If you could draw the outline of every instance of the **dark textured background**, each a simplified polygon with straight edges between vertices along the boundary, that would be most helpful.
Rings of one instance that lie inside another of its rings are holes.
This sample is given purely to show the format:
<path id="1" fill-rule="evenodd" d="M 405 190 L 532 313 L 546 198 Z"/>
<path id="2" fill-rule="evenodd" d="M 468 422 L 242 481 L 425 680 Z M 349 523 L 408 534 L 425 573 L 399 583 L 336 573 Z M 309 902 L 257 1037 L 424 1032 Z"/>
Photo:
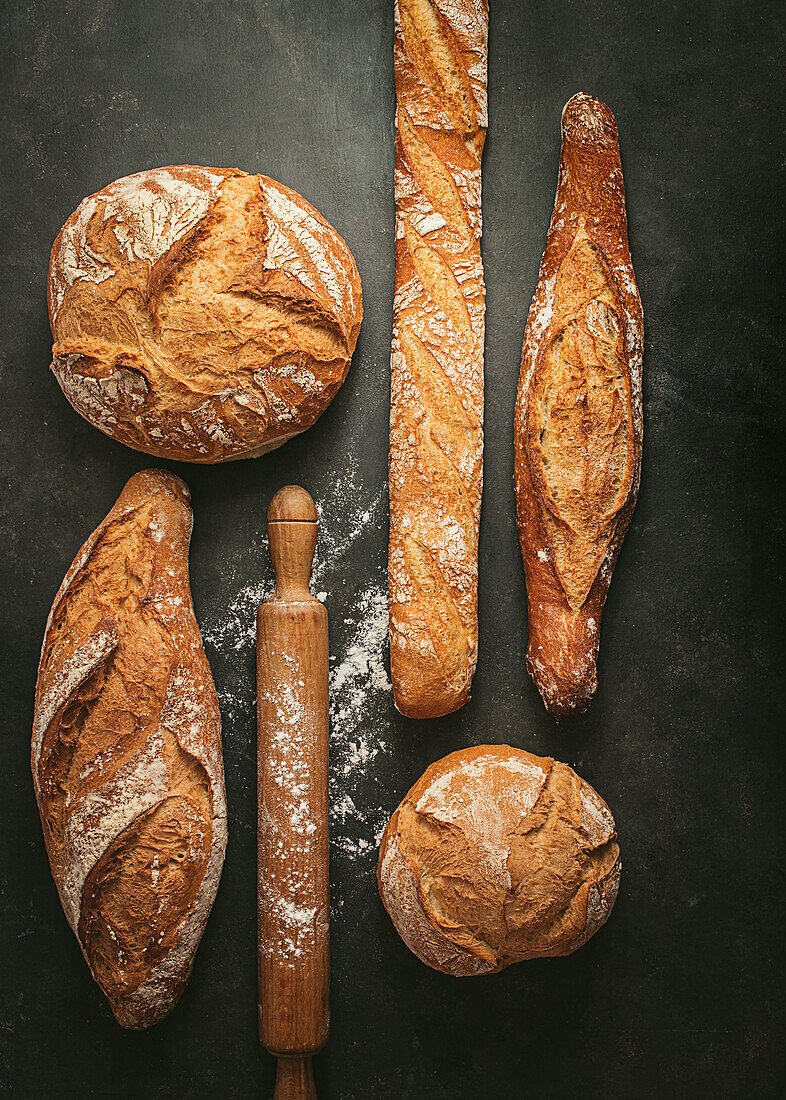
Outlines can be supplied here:
<path id="1" fill-rule="evenodd" d="M 372 852 L 353 860 L 337 848 L 333 862 L 333 1022 L 330 1043 L 315 1065 L 323 1098 L 734 1097 L 783 1096 L 783 631 L 782 569 L 783 359 L 777 252 L 784 222 L 778 190 L 782 125 L 778 2 L 492 1 L 489 102 L 491 123 L 484 168 L 484 256 L 488 289 L 486 479 L 480 549 L 480 657 L 471 704 L 443 721 L 416 724 L 378 706 L 365 735 L 387 742 L 352 795 L 362 813 L 389 812 L 429 762 L 461 745 L 504 741 L 567 760 L 606 797 L 617 819 L 625 867 L 619 900 L 607 927 L 573 958 L 523 963 L 496 977 L 458 980 L 429 971 L 403 948 L 377 898 Z M 199 621 L 215 623 L 243 586 L 270 573 L 261 536 L 266 505 L 277 486 L 295 480 L 334 505 L 343 471 L 357 469 L 349 510 L 373 499 L 385 483 L 392 279 L 392 4 L 387 0 L 174 2 L 4 3 L 0 36 L 3 128 L 0 242 L 4 546 L 1 894 L 0 1083 L 17 1097 L 241 1097 L 271 1094 L 274 1063 L 256 1044 L 252 648 L 207 647 L 222 698 L 231 836 L 224 876 L 188 989 L 171 1017 L 147 1034 L 122 1033 L 86 969 L 51 882 L 28 769 L 33 690 L 43 626 L 54 593 L 77 548 L 113 503 L 128 476 L 150 461 L 103 436 L 72 412 L 50 374 L 45 288 L 49 247 L 61 224 L 81 198 L 127 172 L 169 163 L 234 165 L 272 175 L 305 195 L 346 236 L 363 278 L 365 321 L 348 382 L 315 428 L 267 458 L 214 468 L 178 467 L 192 488 L 196 522 L 190 562 Z M 628 197 L 631 248 L 646 313 L 644 470 L 638 505 L 618 566 L 604 617 L 598 695 L 587 717 L 558 725 L 547 716 L 522 666 L 527 626 L 513 509 L 511 422 L 522 333 L 554 197 L 561 106 L 578 89 L 599 95 L 617 112 Z M 342 657 L 357 592 L 384 579 L 385 499 L 371 528 L 326 570 L 334 655 Z"/>

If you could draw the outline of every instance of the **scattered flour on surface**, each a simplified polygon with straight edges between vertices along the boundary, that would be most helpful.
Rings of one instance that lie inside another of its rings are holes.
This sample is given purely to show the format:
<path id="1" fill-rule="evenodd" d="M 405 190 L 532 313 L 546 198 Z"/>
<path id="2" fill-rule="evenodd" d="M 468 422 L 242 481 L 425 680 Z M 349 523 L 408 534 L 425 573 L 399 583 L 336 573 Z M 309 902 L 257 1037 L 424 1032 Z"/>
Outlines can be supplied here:
<path id="1" fill-rule="evenodd" d="M 202 630 L 203 641 L 218 651 L 238 651 L 255 644 L 256 634 L 256 615 L 258 607 L 272 592 L 270 585 L 260 582 L 250 583 L 241 588 L 232 599 L 223 617 L 209 619 Z"/>
<path id="2" fill-rule="evenodd" d="M 357 467 L 353 464 L 342 476 L 331 477 L 331 490 L 324 502 L 316 502 L 319 519 L 319 533 L 311 579 L 311 590 L 322 603 L 328 603 L 330 574 L 341 572 L 344 557 L 357 540 L 371 527 L 379 527 L 385 494 L 383 486 L 369 502 L 353 510 L 352 503 L 361 492 L 357 485 Z M 250 549 L 249 560 L 265 563 L 268 579 L 248 583 L 239 589 L 222 615 L 209 617 L 202 629 L 203 641 L 220 652 L 241 651 L 256 644 L 256 613 L 259 605 L 273 593 L 274 579 L 268 552 L 266 534 L 261 534 L 259 543 Z"/>
<path id="3" fill-rule="evenodd" d="M 349 517 L 349 522 L 340 525 L 345 527 L 343 533 L 336 534 L 327 506 L 317 503 L 317 511 L 320 525 L 319 536 L 312 575 L 312 590 L 322 583 L 328 573 L 362 535 L 367 528 L 376 523 L 384 499 L 385 491 L 383 487 L 373 498 L 368 507 Z M 344 500 L 344 508 L 348 503 Z"/>
<path id="4" fill-rule="evenodd" d="M 385 665 L 388 640 L 388 604 L 384 574 L 379 568 L 354 598 L 353 606 L 342 615 L 341 606 L 349 550 L 370 530 L 379 530 L 383 521 L 385 487 L 370 497 L 357 482 L 357 466 L 351 462 L 347 469 L 329 479 L 330 491 L 317 505 L 320 525 L 311 586 L 313 594 L 327 605 L 331 618 L 331 644 L 339 649 L 330 658 L 330 811 L 331 843 L 334 850 L 351 859 L 375 852 L 389 815 L 378 805 L 369 805 L 364 793 L 372 788 L 374 758 L 388 750 L 378 734 L 391 700 L 392 689 Z M 264 576 L 239 586 L 222 615 L 206 617 L 202 632 L 206 646 L 225 657 L 243 659 L 231 686 L 218 690 L 226 737 L 235 722 L 253 723 L 255 711 L 255 681 L 248 664 L 256 643 L 256 608 L 274 592 L 274 577 L 267 550 L 267 540 L 260 531 L 260 540 L 249 550 L 248 561 L 264 563 Z"/>
<path id="5" fill-rule="evenodd" d="M 350 640 L 342 660 L 333 666 L 330 676 L 331 777 L 330 781 L 331 839 L 335 847 L 349 856 L 359 856 L 376 849 L 388 818 L 383 808 L 363 806 L 359 788 L 377 754 L 387 752 L 387 745 L 376 736 L 383 710 L 388 705 L 392 688 L 383 660 L 388 637 L 388 604 L 386 590 L 378 583 L 372 583 L 360 596 L 352 618 L 345 619 L 345 624 L 351 628 Z"/>

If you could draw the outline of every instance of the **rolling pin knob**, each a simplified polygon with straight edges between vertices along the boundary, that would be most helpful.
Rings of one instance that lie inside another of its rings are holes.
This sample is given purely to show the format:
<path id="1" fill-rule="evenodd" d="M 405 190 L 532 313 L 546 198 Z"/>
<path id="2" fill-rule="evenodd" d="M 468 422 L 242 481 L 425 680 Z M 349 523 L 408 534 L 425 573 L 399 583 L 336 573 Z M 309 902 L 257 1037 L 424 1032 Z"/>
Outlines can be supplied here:
<path id="1" fill-rule="evenodd" d="M 286 598 L 312 599 L 309 588 L 310 577 L 317 538 L 317 513 L 313 500 L 305 490 L 297 486 L 286 486 L 277 492 L 270 504 L 267 514 L 269 546 L 276 577 L 276 594 Z"/>
<path id="2" fill-rule="evenodd" d="M 291 485 L 283 487 L 276 493 L 271 501 L 267 515 L 268 524 L 274 522 L 308 522 L 317 523 L 318 518 L 316 508 L 313 500 L 308 492 L 299 486 Z"/>

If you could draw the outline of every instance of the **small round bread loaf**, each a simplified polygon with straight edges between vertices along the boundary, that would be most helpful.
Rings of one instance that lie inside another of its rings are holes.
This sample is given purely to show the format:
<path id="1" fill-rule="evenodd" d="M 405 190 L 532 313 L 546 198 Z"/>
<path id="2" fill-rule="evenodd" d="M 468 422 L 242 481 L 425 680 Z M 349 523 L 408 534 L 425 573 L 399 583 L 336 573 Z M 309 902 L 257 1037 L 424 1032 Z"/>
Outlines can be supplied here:
<path id="1" fill-rule="evenodd" d="M 399 934 L 410 949 L 427 965 L 457 977 L 494 973 L 515 962 L 536 957 L 567 955 L 583 945 L 606 920 L 617 896 L 621 866 L 614 821 L 604 801 L 568 765 L 507 746 L 482 746 L 452 753 L 429 767 L 398 807 L 387 826 L 379 849 L 378 880 L 381 897 Z"/>
<path id="2" fill-rule="evenodd" d="M 49 312 L 54 341 L 52 370 L 71 405 L 101 431 L 135 449 L 164 458 L 209 463 L 261 455 L 312 425 L 336 394 L 347 373 L 362 319 L 361 285 L 353 258 L 343 239 L 301 196 L 268 178 L 231 169 L 176 166 L 150 170 L 118 180 L 83 201 L 67 221 L 53 245 L 49 273 Z"/>

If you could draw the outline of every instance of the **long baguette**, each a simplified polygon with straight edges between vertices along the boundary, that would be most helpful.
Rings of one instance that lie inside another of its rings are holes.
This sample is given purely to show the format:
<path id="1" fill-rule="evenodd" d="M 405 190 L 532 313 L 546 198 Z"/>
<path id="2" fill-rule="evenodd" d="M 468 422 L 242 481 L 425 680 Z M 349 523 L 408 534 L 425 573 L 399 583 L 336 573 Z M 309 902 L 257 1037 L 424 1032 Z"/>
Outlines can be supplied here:
<path id="1" fill-rule="evenodd" d="M 454 711 L 467 701 L 477 659 L 477 549 L 482 486 L 484 287 L 480 247 L 481 223 L 481 158 L 485 136 L 488 11 L 487 0 L 398 0 L 395 11 L 394 63 L 397 98 L 395 162 L 396 250 L 389 465 L 390 503 L 389 578 L 391 665 L 395 702 L 400 711 L 412 717 L 434 717 Z"/>
<path id="2" fill-rule="evenodd" d="M 556 202 L 525 334 L 515 416 L 515 486 L 519 532 L 526 575 L 529 627 L 527 665 L 548 710 L 557 717 L 586 711 L 597 685 L 596 667 L 601 617 L 618 552 L 630 521 L 639 487 L 643 434 L 642 393 L 643 314 L 628 247 L 626 210 L 616 122 L 607 105 L 592 97 L 579 93 L 567 103 L 562 116 L 562 149 Z"/>

